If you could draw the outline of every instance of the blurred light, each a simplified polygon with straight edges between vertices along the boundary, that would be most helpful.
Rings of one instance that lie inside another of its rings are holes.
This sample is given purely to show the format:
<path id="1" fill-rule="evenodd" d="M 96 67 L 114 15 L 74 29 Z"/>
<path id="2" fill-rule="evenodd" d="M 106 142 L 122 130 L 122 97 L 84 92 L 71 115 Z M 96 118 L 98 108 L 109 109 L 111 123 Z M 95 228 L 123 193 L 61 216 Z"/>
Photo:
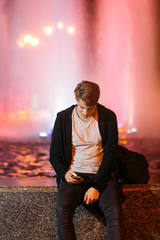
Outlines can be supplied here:
<path id="1" fill-rule="evenodd" d="M 40 132 L 39 135 L 41 137 L 47 137 L 49 135 L 45 132 Z"/>
<path id="2" fill-rule="evenodd" d="M 10 112 L 8 115 L 9 118 L 12 119 L 14 118 L 14 113 Z"/>
<path id="3" fill-rule="evenodd" d="M 53 31 L 53 28 L 50 26 L 48 26 L 44 28 L 44 32 L 48 35 L 51 35 Z"/>
<path id="4" fill-rule="evenodd" d="M 126 132 L 130 134 L 132 133 L 132 130 L 131 129 L 127 129 Z"/>
<path id="5" fill-rule="evenodd" d="M 118 123 L 118 128 L 122 128 L 123 125 L 120 123 Z"/>
<path id="6" fill-rule="evenodd" d="M 36 46 L 39 45 L 39 39 L 36 38 L 32 38 L 30 42 L 30 43 L 32 46 Z"/>
<path id="7" fill-rule="evenodd" d="M 32 96 L 32 100 L 31 105 L 33 110 L 37 110 L 38 108 L 38 94 L 36 93 L 35 92 Z"/>
<path id="8" fill-rule="evenodd" d="M 18 111 L 18 114 L 23 117 L 27 117 L 28 116 L 28 112 L 26 111 Z"/>
<path id="9" fill-rule="evenodd" d="M 121 139 L 120 144 L 126 145 L 124 144 L 127 144 L 127 140 L 122 140 Z"/>
<path id="10" fill-rule="evenodd" d="M 22 48 L 25 47 L 25 43 L 21 40 L 20 40 L 17 42 L 19 46 L 20 47 Z"/>
<path id="11" fill-rule="evenodd" d="M 124 132 L 124 128 L 118 128 L 118 132 L 120 133 Z"/>
<path id="12" fill-rule="evenodd" d="M 62 22 L 58 22 L 60 23 L 57 23 L 57 27 L 60 29 L 61 29 L 65 26 L 64 25 Z"/>
<path id="13" fill-rule="evenodd" d="M 137 128 L 132 128 L 132 130 L 131 128 L 132 132 L 137 132 Z"/>
<path id="14" fill-rule="evenodd" d="M 69 34 L 74 34 L 75 32 L 75 27 L 74 26 L 70 26 L 70 28 L 69 26 L 67 30 Z"/>
<path id="15" fill-rule="evenodd" d="M 132 129 L 127 129 L 126 132 L 130 134 L 133 133 L 137 132 L 137 128 L 130 128 Z"/>
<path id="16" fill-rule="evenodd" d="M 30 43 L 32 39 L 32 36 L 30 35 L 25 35 L 24 38 L 23 38 L 26 43 Z"/>

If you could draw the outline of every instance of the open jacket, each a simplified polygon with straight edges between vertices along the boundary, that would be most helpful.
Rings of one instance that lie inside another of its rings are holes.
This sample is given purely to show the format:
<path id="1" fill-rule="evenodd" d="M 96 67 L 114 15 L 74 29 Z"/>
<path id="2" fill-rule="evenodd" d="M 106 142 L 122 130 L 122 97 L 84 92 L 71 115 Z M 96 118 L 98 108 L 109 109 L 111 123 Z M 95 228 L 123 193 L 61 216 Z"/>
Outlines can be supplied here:
<path id="1" fill-rule="evenodd" d="M 118 141 L 118 133 L 116 116 L 114 112 L 110 110 L 99 104 L 97 104 L 98 112 L 98 120 L 99 128 L 102 139 L 102 146 L 104 150 L 103 160 L 102 161 L 98 171 L 94 179 L 92 186 L 101 192 L 105 186 L 111 174 L 114 169 L 116 161 L 116 156 Z M 64 179 L 65 175 L 69 168 L 71 162 L 72 156 L 72 111 L 76 105 L 72 105 L 72 106 L 58 113 L 55 122 L 53 130 L 51 143 L 50 150 L 50 161 L 53 167 L 57 174 L 57 183 L 59 184 L 60 179 Z"/>

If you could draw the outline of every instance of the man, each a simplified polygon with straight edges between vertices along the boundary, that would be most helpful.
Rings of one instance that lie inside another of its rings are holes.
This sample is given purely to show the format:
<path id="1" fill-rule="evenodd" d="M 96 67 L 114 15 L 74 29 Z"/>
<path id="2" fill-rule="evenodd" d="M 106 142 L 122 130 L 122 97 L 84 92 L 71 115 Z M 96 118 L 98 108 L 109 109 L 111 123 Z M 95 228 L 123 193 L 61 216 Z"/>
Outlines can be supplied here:
<path id="1" fill-rule="evenodd" d="M 119 193 L 117 185 L 112 173 L 114 170 L 116 162 L 116 155 L 118 140 L 118 135 L 116 115 L 110 110 L 99 104 L 98 103 L 100 93 L 99 86 L 95 83 L 87 81 L 83 81 L 79 84 L 78 84 L 74 91 L 77 104 L 72 106 L 65 110 L 58 113 L 53 130 L 50 152 L 50 161 L 57 174 L 58 191 L 56 207 L 57 215 L 57 221 L 58 235 L 60 240 L 71 240 L 76 239 L 75 231 L 72 220 L 75 209 L 79 203 L 90 204 L 97 202 L 106 219 L 107 227 L 107 240 L 118 240 L 122 239 L 121 232 L 121 210 Z"/>

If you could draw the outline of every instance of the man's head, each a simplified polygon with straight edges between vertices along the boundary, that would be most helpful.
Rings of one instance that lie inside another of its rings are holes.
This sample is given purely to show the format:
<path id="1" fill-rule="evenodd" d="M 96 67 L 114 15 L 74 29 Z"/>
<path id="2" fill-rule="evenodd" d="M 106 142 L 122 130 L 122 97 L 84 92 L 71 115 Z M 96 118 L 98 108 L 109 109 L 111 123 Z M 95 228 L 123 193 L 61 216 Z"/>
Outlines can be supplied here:
<path id="1" fill-rule="evenodd" d="M 96 106 L 97 103 L 100 95 L 100 91 L 99 86 L 95 83 L 87 81 L 82 81 L 81 83 L 77 85 L 76 89 L 74 91 L 77 103 L 77 112 L 80 118 L 84 120 L 93 116 L 95 112 Z"/>
<path id="2" fill-rule="evenodd" d="M 77 100 L 81 99 L 85 104 L 86 106 L 91 107 L 97 104 L 97 103 L 99 99 L 100 94 L 100 90 L 98 84 L 92 82 L 86 81 L 82 81 L 82 82 L 78 84 L 74 91 L 76 99 Z"/>

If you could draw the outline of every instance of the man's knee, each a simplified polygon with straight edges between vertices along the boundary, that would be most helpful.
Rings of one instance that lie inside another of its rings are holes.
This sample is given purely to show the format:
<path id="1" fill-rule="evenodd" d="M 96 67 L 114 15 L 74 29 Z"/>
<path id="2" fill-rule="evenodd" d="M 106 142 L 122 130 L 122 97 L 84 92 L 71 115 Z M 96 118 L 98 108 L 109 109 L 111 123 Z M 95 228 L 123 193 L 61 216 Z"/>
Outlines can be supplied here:
<path id="1" fill-rule="evenodd" d="M 107 198 L 104 205 L 103 203 L 100 207 L 100 208 L 106 219 L 106 220 L 109 219 L 120 219 L 121 217 L 122 212 L 121 207 L 121 206 L 118 201 L 109 201 L 108 203 Z"/>

